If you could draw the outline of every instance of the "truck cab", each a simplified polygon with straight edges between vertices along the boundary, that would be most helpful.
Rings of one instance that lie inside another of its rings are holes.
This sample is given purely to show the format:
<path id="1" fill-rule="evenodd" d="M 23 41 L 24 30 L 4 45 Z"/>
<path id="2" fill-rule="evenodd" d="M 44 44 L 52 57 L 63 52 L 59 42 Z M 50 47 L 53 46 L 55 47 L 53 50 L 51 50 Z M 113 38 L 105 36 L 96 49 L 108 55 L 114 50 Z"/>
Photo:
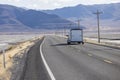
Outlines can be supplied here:
<path id="1" fill-rule="evenodd" d="M 67 43 L 67 44 L 76 43 L 80 44 L 80 43 L 84 44 L 83 37 L 83 29 L 71 29 L 68 36 Z"/>

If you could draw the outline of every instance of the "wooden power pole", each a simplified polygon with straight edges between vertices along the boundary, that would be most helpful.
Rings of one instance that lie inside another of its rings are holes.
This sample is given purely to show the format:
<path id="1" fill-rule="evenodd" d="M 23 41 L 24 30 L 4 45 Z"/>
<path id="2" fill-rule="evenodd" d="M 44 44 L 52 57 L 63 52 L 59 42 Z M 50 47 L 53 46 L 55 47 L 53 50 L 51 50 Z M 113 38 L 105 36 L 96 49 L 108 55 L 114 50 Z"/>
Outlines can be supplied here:
<path id="1" fill-rule="evenodd" d="M 93 13 L 94 14 L 98 15 L 97 16 L 97 20 L 98 30 L 98 43 L 100 43 L 100 25 L 99 18 L 100 14 L 102 14 L 102 12 L 100 12 L 98 9 L 97 12 Z"/>
<path id="2" fill-rule="evenodd" d="M 80 30 L 80 19 L 78 19 L 78 27 Z"/>

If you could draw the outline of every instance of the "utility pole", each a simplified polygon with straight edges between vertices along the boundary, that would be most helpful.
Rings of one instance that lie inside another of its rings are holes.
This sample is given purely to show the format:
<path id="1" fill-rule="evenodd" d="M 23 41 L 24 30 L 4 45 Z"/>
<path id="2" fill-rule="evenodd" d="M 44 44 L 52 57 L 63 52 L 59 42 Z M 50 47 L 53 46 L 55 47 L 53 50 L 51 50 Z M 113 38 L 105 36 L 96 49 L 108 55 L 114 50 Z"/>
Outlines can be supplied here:
<path id="1" fill-rule="evenodd" d="M 64 24 L 64 37 L 66 34 L 66 28 Z"/>
<path id="2" fill-rule="evenodd" d="M 78 19 L 78 27 L 80 30 L 80 19 Z"/>
<path id="3" fill-rule="evenodd" d="M 100 43 L 100 28 L 99 23 L 100 25 L 99 21 L 99 17 L 101 13 L 102 14 L 102 12 L 100 12 L 98 9 L 97 11 L 98 12 L 92 13 L 97 15 L 97 19 L 98 31 L 98 43 Z"/>
<path id="4" fill-rule="evenodd" d="M 6 64 L 5 61 L 6 61 L 5 57 L 6 59 L 5 54 L 5 49 L 3 49 L 3 54 L 2 52 L 3 56 L 3 64 L 4 68 L 6 68 Z"/>
<path id="5" fill-rule="evenodd" d="M 69 24 L 70 30 L 72 27 L 72 23 Z"/>

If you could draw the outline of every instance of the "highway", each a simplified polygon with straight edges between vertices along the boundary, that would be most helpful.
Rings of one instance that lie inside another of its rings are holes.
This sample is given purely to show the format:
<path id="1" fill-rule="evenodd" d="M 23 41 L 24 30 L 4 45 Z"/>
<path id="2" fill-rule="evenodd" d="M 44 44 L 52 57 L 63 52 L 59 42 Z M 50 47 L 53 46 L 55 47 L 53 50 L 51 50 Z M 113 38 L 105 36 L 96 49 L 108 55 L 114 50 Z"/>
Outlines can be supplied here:
<path id="1" fill-rule="evenodd" d="M 120 50 L 111 48 L 109 47 L 102 46 L 86 43 L 83 45 L 67 45 L 66 43 L 66 39 L 61 37 L 51 36 L 46 36 L 41 47 L 42 47 L 42 53 L 48 65 L 54 76 L 56 80 L 120 80 Z M 41 41 L 34 46 L 33 46 L 29 52 L 28 58 L 25 71 L 24 74 L 24 76 L 22 80 L 50 80 L 49 74 L 48 74 L 47 70 L 46 70 L 43 62 L 40 61 L 43 59 L 41 59 L 39 47 L 38 45 L 40 45 Z"/>
<path id="2" fill-rule="evenodd" d="M 42 41 L 43 40 L 40 40 L 36 41 L 36 44 L 30 48 L 30 50 L 28 52 L 26 61 L 25 66 L 23 71 L 23 75 L 22 73 L 20 80 L 50 80 L 50 78 L 45 67 L 41 57 L 40 54 L 40 45 Z"/>

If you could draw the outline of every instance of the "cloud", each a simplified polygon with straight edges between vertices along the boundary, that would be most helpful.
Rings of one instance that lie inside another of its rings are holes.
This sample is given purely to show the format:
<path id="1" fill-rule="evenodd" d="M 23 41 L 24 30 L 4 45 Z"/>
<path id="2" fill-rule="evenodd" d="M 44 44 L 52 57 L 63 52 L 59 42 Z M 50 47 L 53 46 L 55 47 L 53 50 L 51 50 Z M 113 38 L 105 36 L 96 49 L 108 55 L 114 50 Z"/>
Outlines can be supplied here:
<path id="1" fill-rule="evenodd" d="M 15 0 L 16 2 L 20 2 L 20 0 Z"/>
<path id="2" fill-rule="evenodd" d="M 59 8 L 67 6 L 74 6 L 80 4 L 84 4 L 86 5 L 90 4 L 88 5 L 95 4 L 100 4 L 113 3 L 120 2 L 120 0 L 0 0 L 0 3 L 14 5 L 16 6 L 29 8 L 34 9 L 52 9 Z"/>

